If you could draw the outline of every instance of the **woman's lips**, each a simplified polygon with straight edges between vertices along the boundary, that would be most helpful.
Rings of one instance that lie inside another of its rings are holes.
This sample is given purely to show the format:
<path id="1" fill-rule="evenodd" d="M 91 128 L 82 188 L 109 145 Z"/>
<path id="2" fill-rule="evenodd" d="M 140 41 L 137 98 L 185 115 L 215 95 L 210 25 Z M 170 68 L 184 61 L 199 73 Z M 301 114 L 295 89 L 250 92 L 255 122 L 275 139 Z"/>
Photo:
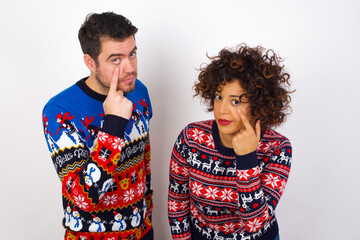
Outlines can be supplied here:
<path id="1" fill-rule="evenodd" d="M 225 119 L 218 119 L 219 124 L 220 124 L 224 126 L 228 125 L 232 123 L 233 122 Z"/>

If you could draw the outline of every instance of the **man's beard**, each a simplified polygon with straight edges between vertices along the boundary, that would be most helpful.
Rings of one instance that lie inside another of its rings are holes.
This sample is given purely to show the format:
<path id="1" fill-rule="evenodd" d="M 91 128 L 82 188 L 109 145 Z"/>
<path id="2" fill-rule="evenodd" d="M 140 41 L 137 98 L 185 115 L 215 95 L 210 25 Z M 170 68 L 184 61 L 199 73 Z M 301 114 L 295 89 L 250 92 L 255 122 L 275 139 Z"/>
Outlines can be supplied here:
<path id="1" fill-rule="evenodd" d="M 95 77 L 98 82 L 101 86 L 104 92 L 108 92 L 110 85 L 106 85 L 104 81 L 104 78 L 101 72 L 97 68 L 96 70 Z M 119 89 L 121 90 L 126 94 L 133 91 L 135 87 L 135 84 L 131 85 L 133 86 L 127 86 L 127 88 L 125 89 Z M 135 77 L 135 81 L 137 77 L 137 72 L 133 72 L 127 75 L 123 78 L 118 81 L 120 82 L 122 80 L 127 78 L 131 75 L 133 75 Z"/>

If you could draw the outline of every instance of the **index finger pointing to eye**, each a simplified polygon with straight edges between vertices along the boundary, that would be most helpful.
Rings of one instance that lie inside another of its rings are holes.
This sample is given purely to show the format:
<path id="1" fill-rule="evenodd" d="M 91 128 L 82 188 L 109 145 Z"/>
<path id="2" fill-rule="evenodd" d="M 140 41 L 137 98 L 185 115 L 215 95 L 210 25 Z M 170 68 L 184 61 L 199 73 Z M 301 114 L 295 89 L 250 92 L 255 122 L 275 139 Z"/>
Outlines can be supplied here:
<path id="1" fill-rule="evenodd" d="M 109 91 L 112 92 L 116 92 L 117 90 L 117 89 L 119 78 L 118 79 L 119 73 L 119 68 L 116 68 L 113 73 L 113 76 L 112 77 Z"/>
<path id="2" fill-rule="evenodd" d="M 241 109 L 238 109 L 237 111 L 242 120 L 242 121 L 244 125 L 247 130 L 251 129 L 254 130 L 251 125 L 248 119 Z"/>
<path id="3" fill-rule="evenodd" d="M 231 114 L 233 118 L 237 121 L 240 121 L 241 119 L 237 111 L 239 110 L 232 108 L 231 110 Z"/>

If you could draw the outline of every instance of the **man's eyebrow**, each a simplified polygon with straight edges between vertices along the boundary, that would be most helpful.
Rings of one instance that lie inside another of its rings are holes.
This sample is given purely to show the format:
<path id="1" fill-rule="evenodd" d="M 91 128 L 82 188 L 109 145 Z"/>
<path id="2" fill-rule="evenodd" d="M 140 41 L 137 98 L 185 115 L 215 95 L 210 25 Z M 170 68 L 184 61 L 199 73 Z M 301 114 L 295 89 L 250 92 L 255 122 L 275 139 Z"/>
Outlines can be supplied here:
<path id="1" fill-rule="evenodd" d="M 119 53 L 115 53 L 110 55 L 109 55 L 107 59 L 108 60 L 113 57 L 120 57 L 126 55 L 124 54 Z M 137 46 L 136 46 L 131 50 L 130 54 L 131 54 L 137 50 Z"/>

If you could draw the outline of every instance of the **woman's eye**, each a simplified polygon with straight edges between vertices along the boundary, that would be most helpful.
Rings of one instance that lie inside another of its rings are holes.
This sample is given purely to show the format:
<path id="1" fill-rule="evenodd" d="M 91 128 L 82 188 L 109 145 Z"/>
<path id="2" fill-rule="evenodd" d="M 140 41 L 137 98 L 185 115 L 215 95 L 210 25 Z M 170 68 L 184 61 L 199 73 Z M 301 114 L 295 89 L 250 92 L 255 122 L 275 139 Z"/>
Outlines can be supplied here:
<path id="1" fill-rule="evenodd" d="M 217 100 L 221 100 L 222 99 L 220 95 L 215 95 L 215 99 Z"/>
<path id="2" fill-rule="evenodd" d="M 232 100 L 232 104 L 235 105 L 239 105 L 240 103 L 240 101 L 238 100 Z"/>

